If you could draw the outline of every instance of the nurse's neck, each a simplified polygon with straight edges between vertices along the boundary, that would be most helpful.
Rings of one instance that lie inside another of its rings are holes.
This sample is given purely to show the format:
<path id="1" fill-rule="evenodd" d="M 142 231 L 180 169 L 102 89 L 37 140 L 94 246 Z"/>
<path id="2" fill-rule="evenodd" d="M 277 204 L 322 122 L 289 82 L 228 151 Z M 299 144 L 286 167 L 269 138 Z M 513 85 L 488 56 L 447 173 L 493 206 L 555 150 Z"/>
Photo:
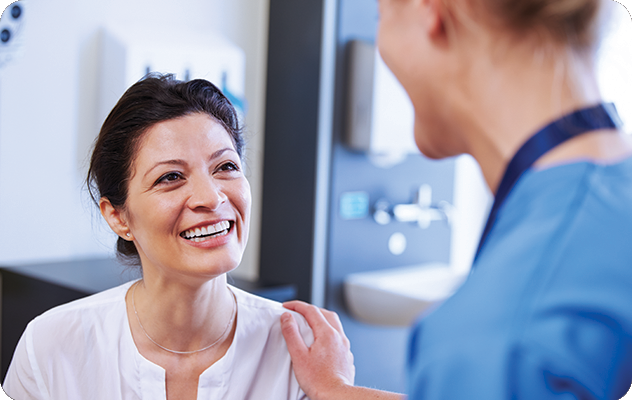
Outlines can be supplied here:
<path id="1" fill-rule="evenodd" d="M 589 63 L 568 51 L 552 52 L 538 56 L 530 49 L 514 48 L 505 58 L 482 57 L 472 63 L 473 73 L 460 94 L 463 106 L 456 121 L 460 123 L 468 153 L 477 160 L 490 190 L 495 194 L 508 164 L 520 147 L 534 134 L 549 123 L 562 116 L 578 109 L 597 104 L 601 102 L 595 76 Z M 583 135 L 568 141 L 545 154 L 534 166 L 541 169 L 556 165 L 583 160 L 610 162 L 618 160 L 632 154 L 632 145 L 625 137 L 607 132 L 597 132 Z"/>

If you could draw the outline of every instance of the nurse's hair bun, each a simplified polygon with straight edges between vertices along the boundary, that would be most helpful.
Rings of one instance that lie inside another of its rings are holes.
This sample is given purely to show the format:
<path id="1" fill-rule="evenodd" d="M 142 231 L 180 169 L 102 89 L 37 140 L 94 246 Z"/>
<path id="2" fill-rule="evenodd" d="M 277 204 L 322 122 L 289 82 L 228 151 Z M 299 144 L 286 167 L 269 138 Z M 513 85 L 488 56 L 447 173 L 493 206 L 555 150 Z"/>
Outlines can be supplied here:
<path id="1" fill-rule="evenodd" d="M 613 0 L 474 0 L 484 6 L 495 21 L 519 34 L 527 34 L 533 32 L 543 35 L 544 39 L 567 45 L 579 49 L 589 49 L 594 47 L 598 40 L 597 28 L 600 11 L 604 2 Z"/>

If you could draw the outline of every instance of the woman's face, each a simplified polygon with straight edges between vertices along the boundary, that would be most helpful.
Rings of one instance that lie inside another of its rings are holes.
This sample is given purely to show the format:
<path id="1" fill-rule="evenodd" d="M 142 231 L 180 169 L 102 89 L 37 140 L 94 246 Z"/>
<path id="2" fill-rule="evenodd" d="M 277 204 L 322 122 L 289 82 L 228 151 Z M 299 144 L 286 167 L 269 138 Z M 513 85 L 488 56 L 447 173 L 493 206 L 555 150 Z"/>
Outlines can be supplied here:
<path id="1" fill-rule="evenodd" d="M 240 158 L 227 131 L 217 122 L 205 114 L 193 114 L 183 117 L 158 123 L 145 133 L 133 164 L 127 199 L 123 215 L 139 253 L 145 275 L 154 272 L 168 276 L 176 274 L 213 278 L 236 268 L 240 262 L 248 238 L 251 197 L 249 184 L 244 175 Z"/>

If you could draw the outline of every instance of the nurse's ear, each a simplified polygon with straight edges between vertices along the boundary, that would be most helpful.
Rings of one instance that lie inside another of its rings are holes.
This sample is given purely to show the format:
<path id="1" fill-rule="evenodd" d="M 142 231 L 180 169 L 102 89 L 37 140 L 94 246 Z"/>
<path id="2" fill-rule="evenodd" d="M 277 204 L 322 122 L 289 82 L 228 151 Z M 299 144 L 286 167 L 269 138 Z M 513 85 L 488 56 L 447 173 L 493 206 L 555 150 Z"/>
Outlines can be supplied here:
<path id="1" fill-rule="evenodd" d="M 426 32 L 431 39 L 440 40 L 440 41 L 445 40 L 447 19 L 449 16 L 448 10 L 443 0 L 414 0 L 417 1 L 419 6 L 420 16 Z"/>
<path id="2" fill-rule="evenodd" d="M 128 241 L 133 241 L 134 239 L 127 222 L 124 213 L 121 209 L 114 207 L 106 197 L 102 197 L 99 202 L 99 208 L 102 215 L 112 230 L 121 238 Z"/>

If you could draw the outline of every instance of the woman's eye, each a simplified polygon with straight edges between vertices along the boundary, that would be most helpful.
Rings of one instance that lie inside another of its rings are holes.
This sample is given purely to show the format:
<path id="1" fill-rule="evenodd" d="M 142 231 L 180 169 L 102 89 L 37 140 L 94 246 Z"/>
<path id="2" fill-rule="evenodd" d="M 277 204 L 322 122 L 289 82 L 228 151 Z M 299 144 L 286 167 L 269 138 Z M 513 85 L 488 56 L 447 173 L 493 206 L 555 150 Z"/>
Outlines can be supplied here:
<path id="1" fill-rule="evenodd" d="M 223 164 L 217 169 L 220 171 L 238 171 L 239 169 L 239 168 L 235 163 L 231 162 L 227 162 Z"/>
<path id="2" fill-rule="evenodd" d="M 166 174 L 165 174 L 159 178 L 156 182 L 156 184 L 174 182 L 182 178 L 181 174 L 176 172 L 170 172 Z"/>

